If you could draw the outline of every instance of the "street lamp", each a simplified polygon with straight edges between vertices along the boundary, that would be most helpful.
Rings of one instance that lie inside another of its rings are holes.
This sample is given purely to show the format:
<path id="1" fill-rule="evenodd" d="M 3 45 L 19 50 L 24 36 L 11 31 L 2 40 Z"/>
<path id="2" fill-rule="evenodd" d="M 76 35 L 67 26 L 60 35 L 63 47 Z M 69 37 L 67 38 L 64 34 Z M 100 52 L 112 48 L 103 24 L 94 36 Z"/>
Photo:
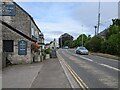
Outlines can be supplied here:
<path id="1" fill-rule="evenodd" d="M 95 30 L 95 35 L 96 37 L 96 32 L 97 26 L 94 26 Z"/>
<path id="2" fill-rule="evenodd" d="M 62 49 L 62 35 L 60 38 L 60 45 Z"/>

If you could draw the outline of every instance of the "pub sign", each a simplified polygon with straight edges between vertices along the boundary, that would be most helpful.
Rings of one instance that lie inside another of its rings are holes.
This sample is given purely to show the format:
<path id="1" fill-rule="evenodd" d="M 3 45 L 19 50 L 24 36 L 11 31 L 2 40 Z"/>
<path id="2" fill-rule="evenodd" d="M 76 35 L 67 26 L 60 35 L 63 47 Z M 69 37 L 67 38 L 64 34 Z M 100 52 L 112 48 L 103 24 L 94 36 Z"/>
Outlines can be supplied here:
<path id="1" fill-rule="evenodd" d="M 13 4 L 0 4 L 0 16 L 15 16 L 16 14 L 16 6 Z"/>
<path id="2" fill-rule="evenodd" d="M 18 42 L 18 55 L 27 55 L 27 41 L 23 40 L 22 40 Z"/>

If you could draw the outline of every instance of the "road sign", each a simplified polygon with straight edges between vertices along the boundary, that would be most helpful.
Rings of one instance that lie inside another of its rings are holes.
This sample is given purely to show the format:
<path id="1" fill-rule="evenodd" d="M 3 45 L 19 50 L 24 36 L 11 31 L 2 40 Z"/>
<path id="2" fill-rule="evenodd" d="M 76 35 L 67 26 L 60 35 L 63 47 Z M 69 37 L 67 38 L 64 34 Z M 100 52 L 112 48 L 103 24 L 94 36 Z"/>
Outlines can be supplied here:
<path id="1" fill-rule="evenodd" d="M 18 42 L 18 55 L 27 55 L 27 42 L 24 40 L 22 40 Z"/>

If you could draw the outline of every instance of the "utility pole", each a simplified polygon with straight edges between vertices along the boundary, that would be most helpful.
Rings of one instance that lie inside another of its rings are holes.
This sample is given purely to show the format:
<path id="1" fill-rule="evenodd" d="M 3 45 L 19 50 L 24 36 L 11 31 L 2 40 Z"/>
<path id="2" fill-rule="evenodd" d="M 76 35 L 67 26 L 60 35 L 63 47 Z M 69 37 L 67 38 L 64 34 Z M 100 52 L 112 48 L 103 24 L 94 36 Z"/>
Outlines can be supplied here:
<path id="1" fill-rule="evenodd" d="M 98 23 L 97 30 L 97 34 L 98 36 L 100 25 L 100 0 L 99 0 L 98 13 Z"/>
<path id="2" fill-rule="evenodd" d="M 82 47 L 83 45 L 83 24 L 82 26 Z"/>

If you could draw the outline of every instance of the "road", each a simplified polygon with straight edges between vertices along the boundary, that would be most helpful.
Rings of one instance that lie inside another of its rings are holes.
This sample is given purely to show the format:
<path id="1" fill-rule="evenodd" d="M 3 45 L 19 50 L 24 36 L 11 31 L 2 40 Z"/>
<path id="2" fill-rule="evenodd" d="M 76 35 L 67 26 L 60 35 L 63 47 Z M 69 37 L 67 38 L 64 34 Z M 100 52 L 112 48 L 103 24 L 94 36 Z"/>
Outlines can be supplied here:
<path id="1" fill-rule="evenodd" d="M 62 49 L 58 50 L 58 53 L 64 60 L 75 72 L 83 81 L 89 88 L 118 88 L 118 73 L 120 70 L 119 68 L 118 70 L 118 66 L 120 62 L 112 59 L 109 59 L 97 56 L 92 55 L 88 54 L 90 55 L 79 55 L 74 53 L 76 52 L 72 49 Z"/>

